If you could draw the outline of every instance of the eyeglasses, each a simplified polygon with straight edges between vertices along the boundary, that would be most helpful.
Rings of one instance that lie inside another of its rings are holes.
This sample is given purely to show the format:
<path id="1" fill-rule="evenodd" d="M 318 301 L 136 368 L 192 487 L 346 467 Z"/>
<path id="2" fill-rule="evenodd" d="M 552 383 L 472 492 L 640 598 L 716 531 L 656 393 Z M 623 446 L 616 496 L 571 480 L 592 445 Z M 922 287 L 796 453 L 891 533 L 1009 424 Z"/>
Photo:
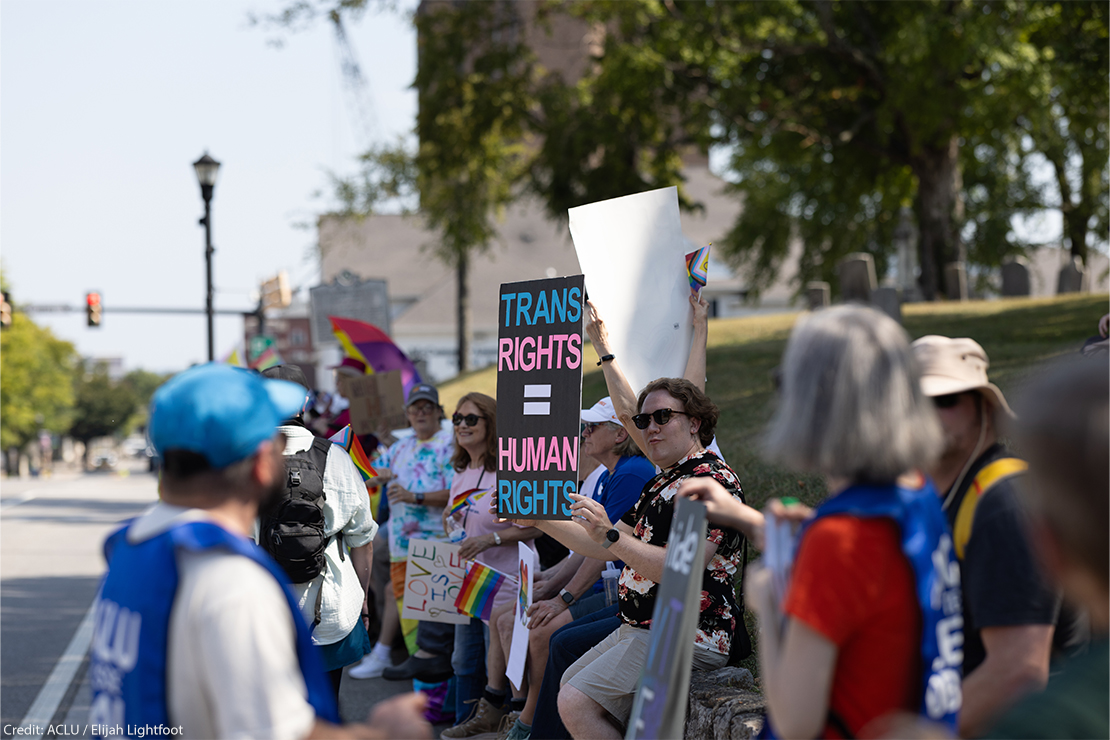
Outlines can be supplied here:
<path id="1" fill-rule="evenodd" d="M 963 393 L 955 393 L 932 397 L 932 400 L 936 408 L 941 409 L 949 409 L 958 404 Z"/>
<path id="2" fill-rule="evenodd" d="M 418 403 L 411 405 L 407 408 L 407 411 L 416 414 L 429 414 L 435 412 L 436 406 L 428 402 L 418 402 Z"/>
<path id="3" fill-rule="evenodd" d="M 582 422 L 580 428 L 580 432 L 582 436 L 590 434 L 605 422 Z"/>
<path id="4" fill-rule="evenodd" d="M 679 414 L 689 416 L 686 412 L 666 408 L 659 409 L 649 414 L 645 413 L 638 414 L 633 416 L 632 420 L 637 428 L 642 430 L 647 428 L 652 418 L 660 428 L 667 424 L 671 419 L 672 414 Z"/>
<path id="5" fill-rule="evenodd" d="M 463 415 L 456 412 L 451 419 L 455 427 L 465 423 L 467 427 L 473 427 L 477 425 L 478 421 L 486 417 L 475 414 L 471 414 Z"/>

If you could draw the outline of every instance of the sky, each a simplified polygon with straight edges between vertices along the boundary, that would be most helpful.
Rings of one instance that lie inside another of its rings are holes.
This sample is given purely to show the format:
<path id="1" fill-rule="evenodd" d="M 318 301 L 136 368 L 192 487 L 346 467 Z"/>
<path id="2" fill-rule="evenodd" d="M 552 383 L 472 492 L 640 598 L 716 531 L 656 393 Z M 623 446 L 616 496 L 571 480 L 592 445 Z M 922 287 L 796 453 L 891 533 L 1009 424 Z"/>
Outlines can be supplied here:
<path id="1" fill-rule="evenodd" d="M 176 371 L 208 359 L 205 315 L 141 315 L 112 313 L 112 307 L 203 308 L 205 303 L 204 205 L 192 165 L 205 151 L 222 163 L 212 202 L 213 271 L 216 309 L 253 310 L 259 284 L 284 268 L 294 287 L 309 287 L 320 280 L 314 252 L 316 217 L 329 208 L 327 171 L 351 174 L 356 156 L 368 143 L 389 143 L 413 130 L 415 111 L 415 32 L 401 13 L 368 13 L 347 29 L 373 108 L 372 142 L 357 124 L 342 78 L 334 33 L 325 20 L 297 33 L 251 26 L 249 16 L 278 12 L 291 0 L 4 0 L 0 5 L 0 261 L 15 304 L 75 306 L 78 313 L 32 313 L 32 318 L 91 358 L 123 358 L 125 370 Z M 242 339 L 242 318 L 216 315 L 215 355 L 220 360 Z M 87 328 L 83 306 L 88 291 L 100 291 L 104 308 L 102 327 Z"/>

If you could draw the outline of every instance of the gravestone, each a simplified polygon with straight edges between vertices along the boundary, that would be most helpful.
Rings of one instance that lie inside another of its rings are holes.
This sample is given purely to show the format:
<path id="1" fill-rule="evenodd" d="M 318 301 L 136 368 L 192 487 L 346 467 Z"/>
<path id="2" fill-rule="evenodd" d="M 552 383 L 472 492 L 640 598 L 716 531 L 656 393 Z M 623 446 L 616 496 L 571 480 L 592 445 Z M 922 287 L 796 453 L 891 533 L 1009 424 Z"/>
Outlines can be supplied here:
<path id="1" fill-rule="evenodd" d="M 1079 257 L 1072 257 L 1064 264 L 1059 273 L 1057 287 L 1057 294 L 1087 292 L 1087 275 L 1082 262 Z"/>
<path id="2" fill-rule="evenodd" d="M 805 292 L 808 310 L 813 311 L 828 307 L 831 302 L 831 289 L 829 283 L 822 281 L 813 281 L 806 284 L 806 288 Z"/>
<path id="3" fill-rule="evenodd" d="M 945 280 L 945 289 L 946 295 L 949 300 L 967 301 L 968 297 L 968 292 L 966 266 L 964 262 L 958 261 L 947 264 L 944 271 Z"/>
<path id="4" fill-rule="evenodd" d="M 850 302 L 854 301 L 866 303 L 870 301 L 871 292 L 877 288 L 877 280 L 873 257 L 867 253 L 853 253 L 845 257 L 838 265 L 838 272 L 841 301 Z"/>
<path id="5" fill-rule="evenodd" d="M 1004 262 L 1001 268 L 1002 287 L 1001 294 L 1008 297 L 1021 296 L 1029 296 L 1031 292 L 1030 272 L 1025 260 L 1019 257 L 1015 257 Z"/>
<path id="6" fill-rule="evenodd" d="M 901 307 L 901 292 L 898 288 L 892 287 L 880 287 L 873 291 L 871 295 L 871 305 L 876 309 L 881 311 L 900 324 L 902 323 Z"/>

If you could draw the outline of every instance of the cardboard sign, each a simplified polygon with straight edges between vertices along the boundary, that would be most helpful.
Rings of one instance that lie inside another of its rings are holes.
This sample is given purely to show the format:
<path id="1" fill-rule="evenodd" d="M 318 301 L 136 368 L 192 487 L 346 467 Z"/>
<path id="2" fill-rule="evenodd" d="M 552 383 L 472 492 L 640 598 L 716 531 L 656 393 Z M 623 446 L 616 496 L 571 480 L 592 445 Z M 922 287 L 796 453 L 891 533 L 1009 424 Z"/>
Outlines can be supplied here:
<path id="1" fill-rule="evenodd" d="M 404 396 L 400 371 L 396 370 L 359 377 L 345 377 L 343 381 L 343 390 L 350 404 L 349 408 L 352 429 L 356 435 L 373 434 L 384 426 L 391 429 L 404 428 L 407 424 L 404 407 Z"/>
<path id="2" fill-rule="evenodd" d="M 527 612 L 533 602 L 533 584 L 536 567 L 535 552 L 525 542 L 518 542 L 518 580 L 517 597 L 514 612 L 514 624 L 509 653 L 506 666 L 506 676 L 518 690 L 522 689 L 522 683 L 528 650 L 529 630 Z"/>
<path id="3" fill-rule="evenodd" d="M 685 498 L 678 498 L 672 522 L 662 580 L 659 585 L 651 626 L 651 638 L 647 660 L 636 694 L 626 736 L 630 740 L 638 738 L 683 738 L 695 637 L 700 611 L 706 537 L 706 516 L 704 504 Z"/>
<path id="4" fill-rule="evenodd" d="M 401 618 L 457 624 L 469 623 L 470 618 L 455 607 L 455 602 L 465 577 L 465 562 L 459 555 L 460 546 L 450 543 L 410 538 L 407 561 Z"/>
<path id="5" fill-rule="evenodd" d="M 546 519 L 570 519 L 570 494 L 577 492 L 582 373 L 583 276 L 578 276 L 502 284 L 500 288 L 497 391 L 498 472 L 497 513 L 502 518 Z"/>
<path id="6" fill-rule="evenodd" d="M 635 394 L 649 382 L 660 377 L 683 377 L 693 335 L 686 254 L 699 248 L 682 234 L 676 187 L 668 187 L 569 209 L 569 227 L 590 298 L 607 326 L 611 348 Z"/>

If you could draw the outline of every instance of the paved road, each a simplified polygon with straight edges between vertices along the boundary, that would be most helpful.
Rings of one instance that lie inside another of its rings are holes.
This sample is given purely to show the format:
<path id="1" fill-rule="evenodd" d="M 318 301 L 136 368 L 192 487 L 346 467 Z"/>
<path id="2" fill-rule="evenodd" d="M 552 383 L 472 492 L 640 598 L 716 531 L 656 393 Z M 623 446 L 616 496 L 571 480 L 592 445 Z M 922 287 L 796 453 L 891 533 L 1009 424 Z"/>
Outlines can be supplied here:
<path id="1" fill-rule="evenodd" d="M 11 737 L 13 728 L 33 723 L 46 730 L 44 736 L 84 734 L 89 704 L 86 655 L 90 625 L 87 620 L 105 564 L 99 550 L 103 539 L 119 521 L 136 515 L 157 500 L 156 480 L 135 460 L 134 469 L 120 473 L 62 474 L 49 479 L 0 480 L 0 737 Z M 411 684 L 373 679 L 360 681 L 344 677 L 340 701 L 342 715 L 349 720 L 364 720 L 376 702 L 411 689 Z"/>

